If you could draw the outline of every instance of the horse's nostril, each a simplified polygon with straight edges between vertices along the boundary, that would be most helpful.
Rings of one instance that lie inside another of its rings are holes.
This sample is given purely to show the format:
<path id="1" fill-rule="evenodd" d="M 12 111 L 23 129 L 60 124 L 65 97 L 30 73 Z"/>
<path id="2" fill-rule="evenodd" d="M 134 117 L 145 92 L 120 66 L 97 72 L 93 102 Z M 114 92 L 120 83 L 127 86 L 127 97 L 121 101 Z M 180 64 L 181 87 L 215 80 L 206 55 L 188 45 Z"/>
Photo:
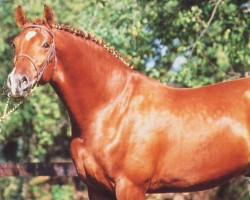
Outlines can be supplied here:
<path id="1" fill-rule="evenodd" d="M 27 76 L 23 75 L 20 80 L 20 87 L 23 89 L 21 90 L 25 90 L 24 91 L 28 89 L 28 80 Z"/>
<path id="2" fill-rule="evenodd" d="M 27 85 L 28 81 L 28 80 L 26 76 L 24 76 L 26 75 L 22 76 L 21 82 L 24 83 L 26 83 Z"/>

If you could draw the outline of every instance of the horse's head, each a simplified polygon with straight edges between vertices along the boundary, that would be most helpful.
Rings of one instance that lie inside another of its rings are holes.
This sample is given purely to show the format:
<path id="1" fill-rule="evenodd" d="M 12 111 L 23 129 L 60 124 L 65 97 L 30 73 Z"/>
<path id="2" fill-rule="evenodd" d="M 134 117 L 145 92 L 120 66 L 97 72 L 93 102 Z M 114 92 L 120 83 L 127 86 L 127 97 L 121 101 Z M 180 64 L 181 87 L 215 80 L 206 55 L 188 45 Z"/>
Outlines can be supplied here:
<path id="1" fill-rule="evenodd" d="M 21 33 L 14 39 L 13 44 L 15 48 L 14 67 L 12 71 L 8 77 L 7 84 L 14 98 L 19 98 L 27 96 L 32 88 L 33 88 L 38 84 L 44 84 L 48 82 L 52 79 L 54 69 L 56 64 L 55 61 L 56 58 L 55 53 L 55 48 L 54 35 L 52 31 L 52 26 L 54 18 L 52 10 L 47 6 L 45 4 L 43 18 L 43 23 L 41 20 L 37 20 L 36 23 L 30 23 L 27 18 L 21 7 L 22 6 L 18 6 L 15 12 L 15 16 L 17 25 L 22 29 Z"/>

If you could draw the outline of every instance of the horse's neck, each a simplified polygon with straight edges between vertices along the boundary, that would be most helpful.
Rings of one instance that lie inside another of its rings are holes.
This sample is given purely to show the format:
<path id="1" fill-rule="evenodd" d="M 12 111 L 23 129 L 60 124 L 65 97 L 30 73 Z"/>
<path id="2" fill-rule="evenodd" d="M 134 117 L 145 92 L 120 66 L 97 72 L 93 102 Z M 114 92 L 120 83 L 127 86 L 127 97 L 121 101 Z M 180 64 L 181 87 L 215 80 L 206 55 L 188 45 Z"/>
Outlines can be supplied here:
<path id="1" fill-rule="evenodd" d="M 66 106 L 71 119 L 73 129 L 73 134 L 81 134 L 76 132 L 82 132 L 84 128 L 84 123 L 90 120 L 96 109 L 99 109 L 117 96 L 122 90 L 127 81 L 127 75 L 129 70 L 121 61 L 117 59 L 101 46 L 100 46 L 89 40 L 79 37 L 73 35 L 64 31 L 55 30 L 55 36 L 57 60 L 57 67 L 53 77 L 53 81 L 51 83 L 57 93 Z"/>

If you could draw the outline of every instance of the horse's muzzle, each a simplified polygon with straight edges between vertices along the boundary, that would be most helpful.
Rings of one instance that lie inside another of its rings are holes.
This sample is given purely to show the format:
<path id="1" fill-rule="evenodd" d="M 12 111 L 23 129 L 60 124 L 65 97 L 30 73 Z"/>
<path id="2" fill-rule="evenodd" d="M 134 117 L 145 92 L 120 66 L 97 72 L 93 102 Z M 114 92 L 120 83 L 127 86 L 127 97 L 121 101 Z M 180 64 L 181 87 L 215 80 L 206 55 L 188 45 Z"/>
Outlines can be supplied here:
<path id="1" fill-rule="evenodd" d="M 7 81 L 7 85 L 10 90 L 12 98 L 23 98 L 27 96 L 29 92 L 30 88 L 29 80 L 28 80 L 27 76 L 23 75 L 13 75 L 13 73 L 11 73 L 8 77 Z"/>

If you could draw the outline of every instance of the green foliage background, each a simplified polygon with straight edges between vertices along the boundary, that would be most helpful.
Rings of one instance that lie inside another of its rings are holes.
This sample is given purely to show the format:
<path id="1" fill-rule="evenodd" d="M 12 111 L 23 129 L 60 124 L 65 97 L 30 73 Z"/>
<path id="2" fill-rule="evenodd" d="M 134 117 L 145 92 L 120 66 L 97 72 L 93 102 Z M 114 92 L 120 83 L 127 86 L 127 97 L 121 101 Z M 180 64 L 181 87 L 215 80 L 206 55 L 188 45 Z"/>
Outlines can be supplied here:
<path id="1" fill-rule="evenodd" d="M 16 0 L 12 1 L 2 0 L 0 4 L 0 85 L 4 87 L 6 82 L 7 74 L 11 71 L 13 63 L 13 55 L 12 40 L 20 31 L 14 23 L 14 10 L 20 3 L 30 19 L 42 16 L 44 2 L 53 8 L 57 22 L 73 26 L 95 34 L 104 39 L 133 62 L 138 70 L 166 84 L 177 84 L 183 87 L 194 87 L 230 79 L 239 73 L 243 74 L 249 70 L 250 60 L 250 31 L 249 26 L 250 14 L 243 14 L 239 6 L 247 1 L 239 0 L 222 0 L 209 27 L 206 26 L 217 1 L 158 0 L 149 1 L 145 0 L 90 0 L 86 1 L 76 0 L 67 1 L 55 0 L 38 0 L 34 1 L 28 0 Z M 5 123 L 1 124 L 0 145 L 0 162 L 22 162 L 48 162 L 69 159 L 70 126 L 65 109 L 49 86 L 37 88 L 26 104 L 16 112 Z M 186 62 L 177 70 L 173 70 L 173 64 L 177 57 L 182 57 Z M 0 96 L 0 112 L 3 111 L 6 100 L 5 95 Z M 5 192 L 4 199 L 12 199 L 13 193 Z M 22 179 L 21 183 L 16 180 L 19 190 L 27 180 Z M 38 189 L 32 187 L 30 193 L 38 193 Z M 206 27 L 207 29 L 203 37 L 199 38 L 201 33 Z M 56 185 L 51 191 L 60 191 Z M 192 49 L 194 44 L 197 44 L 196 48 Z M 69 187 L 67 191 L 73 189 Z M 21 195 L 20 199 L 25 198 Z"/>

